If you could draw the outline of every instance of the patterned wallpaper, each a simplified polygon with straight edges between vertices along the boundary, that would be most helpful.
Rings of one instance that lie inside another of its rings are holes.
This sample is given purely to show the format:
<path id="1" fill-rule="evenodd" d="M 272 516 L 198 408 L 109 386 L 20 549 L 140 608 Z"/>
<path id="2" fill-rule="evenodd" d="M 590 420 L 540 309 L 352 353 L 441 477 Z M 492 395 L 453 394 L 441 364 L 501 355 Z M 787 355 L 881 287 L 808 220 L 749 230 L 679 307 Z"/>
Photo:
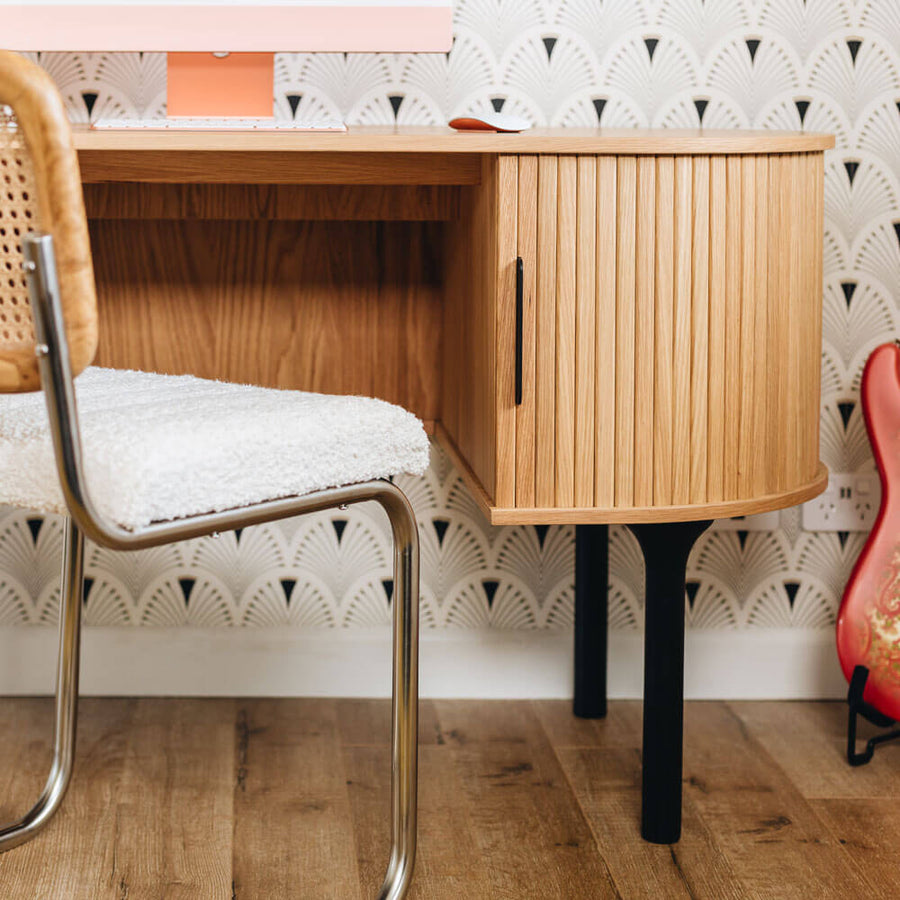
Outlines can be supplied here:
<path id="1" fill-rule="evenodd" d="M 838 143 L 826 159 L 826 227 L 823 370 L 822 457 L 834 472 L 871 471 L 872 463 L 857 397 L 862 364 L 872 348 L 900 331 L 900 0 L 456 0 L 456 41 L 449 55 L 280 55 L 277 65 L 277 102 L 284 113 L 337 115 L 352 123 L 441 123 L 465 110 L 500 109 L 551 125 L 762 127 L 831 131 Z M 387 531 L 379 512 L 358 508 L 132 554 L 90 550 L 87 622 L 98 624 L 276 625 L 338 627 L 370 625 L 389 621 L 390 559 Z M 562 628 L 572 623 L 573 533 L 571 528 L 489 528 L 455 472 L 438 448 L 425 478 L 403 480 L 421 519 L 423 544 L 423 614 L 427 625 L 524 629 Z M 710 531 L 700 540 L 689 570 L 688 616 L 691 627 L 727 629 L 764 626 L 831 626 L 843 585 L 865 535 L 803 532 L 797 508 Z M 40 57 L 65 94 L 73 120 L 100 115 L 154 115 L 164 111 L 165 62 L 163 56 L 47 54 Z M 9 510 L 0 520 L 0 624 L 42 623 L 55 618 L 60 523 Z M 623 629 L 640 628 L 641 559 L 636 543 L 623 528 L 611 530 L 611 625 Z"/>

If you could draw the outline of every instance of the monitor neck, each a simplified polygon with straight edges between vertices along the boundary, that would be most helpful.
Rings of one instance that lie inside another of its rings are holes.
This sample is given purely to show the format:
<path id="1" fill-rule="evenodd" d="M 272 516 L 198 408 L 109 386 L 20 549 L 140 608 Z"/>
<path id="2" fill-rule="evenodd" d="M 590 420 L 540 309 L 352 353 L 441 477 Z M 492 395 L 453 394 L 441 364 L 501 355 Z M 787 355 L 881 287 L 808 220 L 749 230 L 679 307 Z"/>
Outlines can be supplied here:
<path id="1" fill-rule="evenodd" d="M 226 54 L 170 52 L 168 56 L 168 117 L 246 117 L 261 118 L 272 117 L 274 113 L 274 53 L 234 53 Z"/>

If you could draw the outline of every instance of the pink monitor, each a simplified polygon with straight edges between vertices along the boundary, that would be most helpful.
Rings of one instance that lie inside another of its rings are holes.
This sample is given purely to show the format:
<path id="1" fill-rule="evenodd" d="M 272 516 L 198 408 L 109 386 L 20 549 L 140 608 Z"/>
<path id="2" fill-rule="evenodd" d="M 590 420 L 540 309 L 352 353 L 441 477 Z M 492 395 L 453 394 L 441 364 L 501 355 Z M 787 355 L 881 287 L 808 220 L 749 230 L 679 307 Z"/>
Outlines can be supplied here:
<path id="1" fill-rule="evenodd" d="M 0 0 L 0 47 L 23 51 L 169 52 L 168 108 L 170 116 L 271 116 L 273 111 L 273 52 L 446 52 L 452 44 L 451 0 L 86 0 Z"/>
<path id="2" fill-rule="evenodd" d="M 0 0 L 0 46 L 6 49 L 28 51 L 196 51 L 267 52 L 290 51 L 333 52 L 439 52 L 451 49 L 451 0 L 86 0 Z"/>

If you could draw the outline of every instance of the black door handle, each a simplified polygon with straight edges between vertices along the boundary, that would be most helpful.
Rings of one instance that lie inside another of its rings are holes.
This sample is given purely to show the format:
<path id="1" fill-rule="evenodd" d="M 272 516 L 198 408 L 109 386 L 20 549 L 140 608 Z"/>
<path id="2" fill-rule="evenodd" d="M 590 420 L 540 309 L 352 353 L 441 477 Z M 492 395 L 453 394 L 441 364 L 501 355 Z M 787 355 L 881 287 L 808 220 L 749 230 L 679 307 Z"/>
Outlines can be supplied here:
<path id="1" fill-rule="evenodd" d="M 515 334 L 516 345 L 515 358 L 515 405 L 521 405 L 522 401 L 523 359 L 523 323 L 524 311 L 523 307 L 524 299 L 524 265 L 522 257 L 517 257 L 516 264 L 516 311 Z"/>

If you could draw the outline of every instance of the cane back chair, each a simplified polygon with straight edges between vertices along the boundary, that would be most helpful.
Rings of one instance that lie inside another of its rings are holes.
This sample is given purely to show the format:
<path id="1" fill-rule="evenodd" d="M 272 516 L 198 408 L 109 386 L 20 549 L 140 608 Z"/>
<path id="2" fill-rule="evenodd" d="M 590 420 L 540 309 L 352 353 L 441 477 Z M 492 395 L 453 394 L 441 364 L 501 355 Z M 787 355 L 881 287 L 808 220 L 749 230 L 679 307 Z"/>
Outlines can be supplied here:
<path id="1" fill-rule="evenodd" d="M 53 760 L 46 786 L 34 807 L 19 821 L 0 829 L 0 852 L 33 838 L 58 809 L 70 781 L 75 747 L 85 537 L 114 550 L 134 550 L 367 500 L 378 502 L 389 516 L 394 544 L 392 758 L 392 849 L 379 899 L 400 900 L 408 891 L 416 850 L 419 548 L 416 521 L 406 496 L 389 478 L 402 472 L 420 473 L 427 463 L 427 440 L 420 422 L 403 410 L 377 400 L 277 391 L 159 375 L 88 368 L 97 347 L 97 312 L 90 248 L 78 166 L 66 113 L 53 82 L 38 66 L 15 54 L 0 50 L 0 267 L 0 502 L 67 515 L 64 543 Z M 138 451 L 116 468 L 105 445 L 130 430 Z M 163 449 L 145 466 L 140 442 L 149 435 Z M 161 508 L 152 489 L 165 490 L 165 478 L 178 484 Z M 212 418 L 222 426 L 209 437 L 210 417 L 198 412 L 204 400 L 213 405 Z M 141 492 L 128 483 L 130 465 L 140 470 Z M 254 422 L 260 410 L 269 410 L 265 423 Z M 277 437 L 264 431 L 277 418 Z"/>

